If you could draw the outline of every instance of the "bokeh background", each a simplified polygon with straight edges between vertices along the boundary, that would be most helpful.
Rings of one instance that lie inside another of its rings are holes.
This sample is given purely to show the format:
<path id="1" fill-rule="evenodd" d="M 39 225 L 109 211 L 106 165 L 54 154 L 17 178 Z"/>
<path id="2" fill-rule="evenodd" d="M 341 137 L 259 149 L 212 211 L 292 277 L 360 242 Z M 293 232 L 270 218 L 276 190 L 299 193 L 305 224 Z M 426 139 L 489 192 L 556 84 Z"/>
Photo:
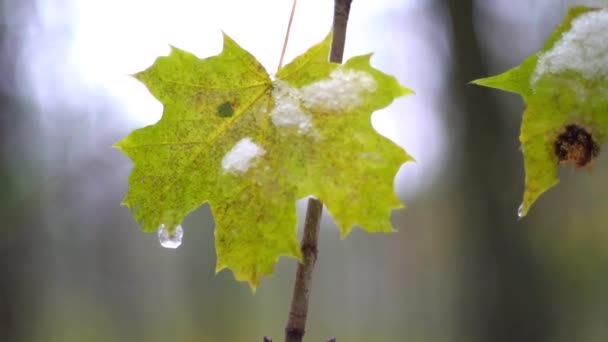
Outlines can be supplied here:
<path id="1" fill-rule="evenodd" d="M 544 195 L 524 220 L 518 220 L 516 214 L 523 190 L 523 166 L 518 142 L 519 126 L 524 105 L 518 96 L 466 84 L 471 80 L 507 70 L 538 49 L 572 4 L 608 4 L 604 1 L 527 0 L 354 0 L 346 45 L 346 57 L 374 51 L 373 64 L 415 90 L 417 95 L 396 100 L 391 107 L 373 114 L 373 126 L 416 156 L 418 163 L 404 165 L 395 179 L 396 191 L 409 208 L 393 213 L 397 235 L 371 235 L 356 230 L 343 241 L 329 215 L 323 218 L 319 260 L 314 278 L 306 341 L 321 341 L 333 335 L 340 341 L 577 341 L 608 341 L 608 163 L 604 154 L 590 171 L 560 170 L 561 184 Z M 265 279 L 255 295 L 227 271 L 214 275 L 213 219 L 206 205 L 184 219 L 184 243 L 178 250 L 161 249 L 154 234 L 142 234 L 126 208 L 120 206 L 132 164 L 111 145 L 134 129 L 158 121 L 163 107 L 130 75 L 149 66 L 157 56 L 169 52 L 168 43 L 205 57 L 221 51 L 221 28 L 260 59 L 270 72 L 276 70 L 291 3 L 287 0 L 86 0 L 0 0 L 0 341 L 260 341 L 265 334 L 282 341 L 297 262 L 281 258 L 272 277 Z M 331 26 L 333 0 L 299 0 L 286 60 L 323 38 Z M 298 202 L 298 214 L 304 216 L 304 201 Z"/>

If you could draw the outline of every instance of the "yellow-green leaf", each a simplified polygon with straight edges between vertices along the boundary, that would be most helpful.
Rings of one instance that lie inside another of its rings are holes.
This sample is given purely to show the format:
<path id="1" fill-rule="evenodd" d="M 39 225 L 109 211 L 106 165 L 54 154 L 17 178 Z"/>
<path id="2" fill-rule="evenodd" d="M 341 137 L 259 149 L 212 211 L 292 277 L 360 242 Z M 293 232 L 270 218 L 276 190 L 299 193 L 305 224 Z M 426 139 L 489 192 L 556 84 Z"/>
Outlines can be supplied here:
<path id="1" fill-rule="evenodd" d="M 280 70 L 273 81 L 255 58 L 225 35 L 223 51 L 217 56 L 201 59 L 174 47 L 168 57 L 159 57 L 151 67 L 136 76 L 165 107 L 160 121 L 154 125 L 136 130 L 116 145 L 133 160 L 135 166 L 129 179 L 130 187 L 124 201 L 146 232 L 155 232 L 162 223 L 171 231 L 192 211 L 208 201 L 216 222 L 217 271 L 230 267 L 237 280 L 248 281 L 254 289 L 262 276 L 270 274 L 278 257 L 283 255 L 301 258 L 296 232 L 296 200 L 313 194 L 325 204 L 345 237 L 355 224 L 370 232 L 392 232 L 389 216 L 392 209 L 402 207 L 393 190 L 394 177 L 400 166 L 412 158 L 393 142 L 375 132 L 371 125 L 371 113 L 390 104 L 394 98 L 411 93 L 393 78 L 371 67 L 368 56 L 353 57 L 343 65 L 327 62 L 331 35 Z"/>
<path id="2" fill-rule="evenodd" d="M 525 190 L 522 203 L 519 210 L 519 216 L 523 218 L 540 195 L 558 183 L 558 166 L 563 165 L 572 165 L 577 168 L 589 167 L 597 155 L 608 131 L 608 42 L 608 9 L 601 9 L 579 6 L 571 8 L 564 21 L 548 39 L 541 51 L 529 57 L 520 65 L 502 74 L 493 77 L 477 80 L 472 83 L 516 93 L 522 96 L 527 105 L 522 121 L 520 139 L 524 159 L 525 173 Z"/>

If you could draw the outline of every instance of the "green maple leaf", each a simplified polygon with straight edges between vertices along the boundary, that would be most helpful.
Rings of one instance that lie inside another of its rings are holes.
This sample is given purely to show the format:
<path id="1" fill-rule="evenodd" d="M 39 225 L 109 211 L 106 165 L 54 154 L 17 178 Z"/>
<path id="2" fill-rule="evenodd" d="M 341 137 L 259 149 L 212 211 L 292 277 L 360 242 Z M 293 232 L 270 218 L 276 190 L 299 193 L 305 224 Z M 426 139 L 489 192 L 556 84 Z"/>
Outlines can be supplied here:
<path id="1" fill-rule="evenodd" d="M 302 259 L 297 238 L 296 200 L 313 194 L 326 205 L 345 237 L 355 224 L 370 232 L 391 232 L 390 211 L 402 206 L 394 193 L 393 179 L 401 165 L 412 158 L 393 142 L 375 132 L 371 125 L 371 113 L 390 104 L 394 98 L 412 93 L 391 77 L 369 66 L 370 55 L 354 57 L 343 65 L 327 62 L 331 35 L 280 70 L 273 81 L 257 60 L 225 35 L 223 50 L 219 55 L 202 59 L 174 47 L 168 57 L 159 57 L 149 69 L 135 75 L 164 106 L 163 116 L 158 123 L 133 132 L 116 146 L 132 159 L 135 165 L 129 180 L 130 186 L 124 201 L 146 232 L 155 232 L 162 223 L 172 232 L 188 213 L 209 202 L 216 224 L 217 271 L 230 267 L 237 280 L 248 281 L 254 289 L 262 276 L 270 274 L 279 256 L 285 255 Z"/>
<path id="2" fill-rule="evenodd" d="M 477 84 L 520 94 L 528 106 L 522 120 L 520 139 L 524 159 L 525 173 L 525 190 L 522 203 L 519 210 L 519 216 L 523 218 L 540 195 L 558 183 L 558 166 L 563 165 L 573 165 L 577 168 L 589 167 L 599 152 L 599 147 L 603 142 L 608 132 L 608 57 L 608 9 L 601 9 L 578 6 L 570 9 L 564 21 L 551 35 L 541 51 L 529 57 L 520 65 L 500 75 L 474 81 Z"/>

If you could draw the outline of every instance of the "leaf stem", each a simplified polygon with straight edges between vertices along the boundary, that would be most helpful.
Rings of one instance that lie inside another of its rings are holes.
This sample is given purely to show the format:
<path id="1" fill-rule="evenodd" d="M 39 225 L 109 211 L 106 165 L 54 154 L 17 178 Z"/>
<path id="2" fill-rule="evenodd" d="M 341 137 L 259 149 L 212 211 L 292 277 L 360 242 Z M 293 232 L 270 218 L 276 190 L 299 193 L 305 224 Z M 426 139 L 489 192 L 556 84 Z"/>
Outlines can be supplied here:
<path id="1" fill-rule="evenodd" d="M 303 257 L 303 262 L 298 265 L 294 287 L 291 306 L 288 321 L 285 330 L 285 342 L 301 342 L 305 333 L 305 328 L 308 311 L 308 307 L 313 270 L 318 256 L 318 240 L 320 224 L 323 208 L 323 203 L 315 198 L 310 198 L 308 202 L 307 210 L 304 227 L 304 232 L 301 244 L 301 249 Z M 334 32 L 330 57 L 330 62 L 342 63 L 346 34 L 346 29 L 352 0 L 335 0 L 334 8 L 333 31 Z M 285 46 L 287 41 L 286 37 Z"/>
<path id="2" fill-rule="evenodd" d="M 283 46 L 277 70 L 277 72 L 280 70 L 283 64 L 284 57 L 289 39 L 290 31 L 292 24 L 294 16 L 297 3 L 297 0 L 293 0 L 293 3 L 287 28 Z"/>

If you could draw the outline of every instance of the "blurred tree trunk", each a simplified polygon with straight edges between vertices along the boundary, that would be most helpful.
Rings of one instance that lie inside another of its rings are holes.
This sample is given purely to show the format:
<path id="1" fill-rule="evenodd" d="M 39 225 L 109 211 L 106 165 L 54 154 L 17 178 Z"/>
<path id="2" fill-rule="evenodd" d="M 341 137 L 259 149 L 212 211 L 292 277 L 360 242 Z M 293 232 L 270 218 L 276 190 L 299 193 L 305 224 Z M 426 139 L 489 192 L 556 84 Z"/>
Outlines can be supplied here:
<path id="1" fill-rule="evenodd" d="M 10 165 L 7 165 L 4 148 L 0 152 L 0 186 L 2 190 L 0 193 L 0 277 L 0 341 L 14 341 L 16 336 L 14 316 L 16 303 L 14 293 L 18 283 L 15 279 L 15 274 L 11 270 L 11 265 L 8 261 L 14 259 L 11 257 L 12 251 L 7 240 L 8 231 L 13 224 L 10 220 L 6 220 L 7 213 L 6 206 L 12 195 L 11 186 L 8 182 L 10 178 Z M 6 110 L 9 105 L 4 95 L 0 93 L 0 142 L 4 147 L 4 141 L 8 135 L 8 117 Z M 2 44 L 2 32 L 0 32 L 0 44 Z"/>
<path id="2" fill-rule="evenodd" d="M 13 299 L 14 289 L 16 285 L 8 261 L 10 258 L 6 240 L 9 228 L 12 224 L 11 220 L 6 220 L 7 212 L 6 207 L 12 196 L 12 188 L 9 182 L 11 169 L 8 163 L 7 152 L 6 148 L 10 131 L 9 127 L 12 119 L 11 113 L 12 102 L 9 96 L 4 93 L 5 84 L 0 84 L 0 198 L 0 289 L 0 341 L 14 341 L 16 336 L 14 319 L 15 303 Z M 4 21 L 4 3 L 0 1 L 0 48 L 5 46 L 6 29 Z M 6 75 L 5 64 L 5 53 L 0 56 L 0 75 Z"/>
<path id="3" fill-rule="evenodd" d="M 451 18 L 453 38 L 453 65 L 449 88 L 453 97 L 453 113 L 462 115 L 451 115 L 447 120 L 460 121 L 462 135 L 453 137 L 451 145 L 455 150 L 462 149 L 456 155 L 461 161 L 452 161 L 452 165 L 462 165 L 458 173 L 455 189 L 463 215 L 461 222 L 455 224 L 459 229 L 459 247 L 463 254 L 461 279 L 463 291 L 459 309 L 461 309 L 463 340 L 519 342 L 528 341 L 541 342 L 550 340 L 552 331 L 550 298 L 551 286 L 550 276 L 537 265 L 532 250 L 527 244 L 525 232 L 525 220 L 518 222 L 516 214 L 517 206 L 521 198 L 521 172 L 515 173 L 519 151 L 516 147 L 518 131 L 508 129 L 510 121 L 501 112 L 492 90 L 467 84 L 472 80 L 486 76 L 481 50 L 476 37 L 473 18 L 474 0 L 444 0 Z"/>
<path id="4" fill-rule="evenodd" d="M 20 99 L 16 99 L 15 92 L 16 86 L 14 68 L 17 56 L 11 48 L 15 47 L 16 37 L 5 22 L 8 15 L 5 10 L 8 6 L 4 1 L 0 0 L 0 163 L 0 341 L 13 342 L 25 339 L 24 330 L 27 326 L 27 314 L 30 310 L 31 297 L 26 294 L 31 284 L 28 284 L 27 278 L 31 271 L 29 264 L 32 241 L 24 232 L 23 228 L 34 223 L 38 206 L 34 204 L 25 209 L 15 207 L 15 199 L 24 195 L 15 180 L 19 178 L 28 177 L 21 173 L 27 163 L 23 162 L 29 158 L 25 147 L 18 142 L 22 126 L 26 127 L 31 120 L 28 116 Z M 23 137 L 29 142 L 33 141 L 32 137 Z"/>
<path id="5" fill-rule="evenodd" d="M 12 114 L 14 102 L 0 91 L 0 190 L 0 292 L 0 341 L 16 341 L 18 336 L 17 327 L 17 315 L 23 308 L 22 294 L 23 284 L 21 280 L 23 268 L 18 260 L 24 260 L 21 254 L 25 252 L 15 240 L 20 224 L 15 221 L 15 215 L 11 215 L 9 206 L 15 195 L 15 189 L 11 181 L 13 169 L 11 165 L 6 146 L 10 146 L 7 140 L 11 135 L 11 129 L 14 125 L 15 118 Z M 5 75 L 5 71 L 0 67 L 0 74 Z M 2 32 L 0 32 L 0 44 L 2 44 Z"/>

